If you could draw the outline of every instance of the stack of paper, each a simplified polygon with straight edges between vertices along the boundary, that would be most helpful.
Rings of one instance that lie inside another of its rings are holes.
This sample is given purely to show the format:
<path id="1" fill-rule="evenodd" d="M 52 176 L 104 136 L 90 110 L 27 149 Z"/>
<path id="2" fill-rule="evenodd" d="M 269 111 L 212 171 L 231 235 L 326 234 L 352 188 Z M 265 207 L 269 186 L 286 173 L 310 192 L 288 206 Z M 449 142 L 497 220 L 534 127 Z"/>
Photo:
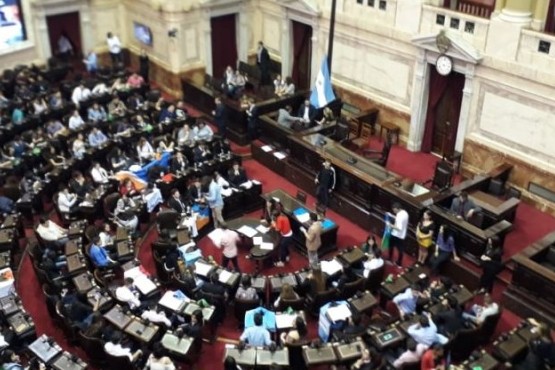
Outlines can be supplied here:
<path id="1" fill-rule="evenodd" d="M 352 314 L 350 310 L 347 305 L 343 304 L 337 306 L 331 307 L 326 312 L 329 318 L 332 322 L 336 322 L 346 320 L 347 318 L 351 317 Z"/>
<path id="2" fill-rule="evenodd" d="M 219 281 L 224 284 L 226 284 L 232 276 L 233 274 L 230 272 L 226 270 L 221 270 L 219 274 Z"/>
<path id="3" fill-rule="evenodd" d="M 261 233 L 264 234 L 268 232 L 270 228 L 263 225 L 260 225 L 256 227 L 256 230 Z"/>
<path id="4" fill-rule="evenodd" d="M 185 304 L 185 303 L 190 300 L 186 297 L 184 298 L 180 298 L 176 297 L 175 292 L 170 290 L 169 289 L 163 296 L 158 303 L 158 304 L 163 306 L 173 311 L 178 312 L 182 310 Z"/>
<path id="5" fill-rule="evenodd" d="M 280 160 L 285 159 L 287 155 L 285 153 L 281 152 L 276 152 L 275 151 L 274 156 Z"/>
<path id="6" fill-rule="evenodd" d="M 221 239 L 223 235 L 223 230 L 219 228 L 217 228 L 208 234 L 208 236 L 214 244 L 215 246 L 220 247 L 221 241 Z"/>
<path id="7" fill-rule="evenodd" d="M 271 146 L 269 145 L 264 145 L 266 146 L 262 146 L 261 149 L 265 152 L 269 152 L 273 150 Z"/>
<path id="8" fill-rule="evenodd" d="M 264 250 L 273 250 L 274 248 L 274 247 L 273 243 L 271 243 L 263 242 L 260 246 L 261 249 Z"/>
<path id="9" fill-rule="evenodd" d="M 308 212 L 304 212 L 306 213 L 301 213 L 296 215 L 297 218 L 299 222 L 304 223 L 309 221 L 310 220 L 310 216 Z"/>
<path id="10" fill-rule="evenodd" d="M 250 238 L 254 237 L 257 233 L 257 231 L 251 227 L 246 225 L 244 225 L 236 231 Z"/>
<path id="11" fill-rule="evenodd" d="M 263 243 L 263 238 L 261 237 L 254 237 L 253 240 L 253 244 L 255 245 L 259 245 Z"/>
<path id="12" fill-rule="evenodd" d="M 283 329 L 292 328 L 296 319 L 297 315 L 295 314 L 277 314 L 276 317 L 276 328 L 279 330 Z"/>
<path id="13" fill-rule="evenodd" d="M 338 260 L 334 259 L 330 261 L 323 260 L 325 261 L 321 261 L 321 268 L 324 273 L 330 276 L 334 275 L 339 272 L 343 270 L 343 266 L 342 265 Z"/>
<path id="14" fill-rule="evenodd" d="M 153 291 L 157 288 L 155 284 L 145 275 L 141 275 L 134 279 L 133 285 L 144 295 L 147 295 Z"/>
<path id="15" fill-rule="evenodd" d="M 214 266 L 201 261 L 197 261 L 196 263 L 195 261 L 195 273 L 198 275 L 202 276 L 207 277 L 214 267 Z"/>

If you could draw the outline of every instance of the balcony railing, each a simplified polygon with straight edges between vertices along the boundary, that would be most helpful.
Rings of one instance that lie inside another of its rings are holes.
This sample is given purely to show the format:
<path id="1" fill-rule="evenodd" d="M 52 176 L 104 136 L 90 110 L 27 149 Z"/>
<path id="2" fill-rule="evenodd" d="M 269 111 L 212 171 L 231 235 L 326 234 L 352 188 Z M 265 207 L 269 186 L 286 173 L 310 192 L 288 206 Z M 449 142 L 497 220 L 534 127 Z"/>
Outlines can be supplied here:
<path id="1" fill-rule="evenodd" d="M 447 8 L 475 16 L 489 19 L 491 15 L 495 8 L 495 4 L 496 0 L 444 0 L 443 7 Z"/>

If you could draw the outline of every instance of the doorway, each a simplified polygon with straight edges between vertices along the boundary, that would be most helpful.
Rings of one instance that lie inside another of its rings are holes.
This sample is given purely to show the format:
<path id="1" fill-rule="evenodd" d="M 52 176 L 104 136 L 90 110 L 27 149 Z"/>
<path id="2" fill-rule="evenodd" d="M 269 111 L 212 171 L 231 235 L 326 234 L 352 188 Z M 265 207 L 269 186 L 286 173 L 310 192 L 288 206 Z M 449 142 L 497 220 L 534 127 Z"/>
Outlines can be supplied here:
<path id="1" fill-rule="evenodd" d="M 80 20 L 79 12 L 70 12 L 72 13 L 67 13 L 52 15 L 46 17 L 49 40 L 52 56 L 61 57 L 58 44 L 61 36 L 65 34 L 73 50 L 72 56 L 68 56 L 80 60 L 83 54 L 82 51 Z"/>
<path id="2" fill-rule="evenodd" d="M 238 56 L 237 51 L 236 28 L 236 14 L 232 14 L 223 16 L 211 18 L 211 39 L 212 61 L 212 69 L 213 77 L 218 78 L 223 78 L 225 70 L 228 65 L 235 69 L 237 65 L 237 60 Z"/>
<path id="3" fill-rule="evenodd" d="M 430 65 L 430 85 L 426 122 L 421 151 L 426 152 L 432 152 L 442 156 L 451 157 L 454 153 L 464 86 L 465 82 L 465 77 L 462 73 L 453 72 L 447 76 L 440 75 L 436 70 L 434 65 Z"/>
<path id="4" fill-rule="evenodd" d="M 293 39 L 293 61 L 292 78 L 297 88 L 297 90 L 310 88 L 312 45 L 312 27 L 302 23 L 294 21 L 292 21 Z"/>

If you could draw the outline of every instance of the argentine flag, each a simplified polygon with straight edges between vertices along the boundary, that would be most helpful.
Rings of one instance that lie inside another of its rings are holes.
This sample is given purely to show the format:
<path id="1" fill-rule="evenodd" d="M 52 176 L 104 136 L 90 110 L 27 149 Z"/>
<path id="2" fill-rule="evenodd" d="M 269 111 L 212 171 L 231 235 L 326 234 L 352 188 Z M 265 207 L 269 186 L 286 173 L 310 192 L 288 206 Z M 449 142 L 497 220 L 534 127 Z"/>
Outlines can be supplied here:
<path id="1" fill-rule="evenodd" d="M 327 57 L 325 56 L 322 61 L 320 69 L 315 82 L 315 85 L 311 93 L 310 100 L 311 105 L 317 108 L 323 108 L 335 99 L 335 96 L 333 92 L 331 81 L 329 73 L 327 61 Z"/>

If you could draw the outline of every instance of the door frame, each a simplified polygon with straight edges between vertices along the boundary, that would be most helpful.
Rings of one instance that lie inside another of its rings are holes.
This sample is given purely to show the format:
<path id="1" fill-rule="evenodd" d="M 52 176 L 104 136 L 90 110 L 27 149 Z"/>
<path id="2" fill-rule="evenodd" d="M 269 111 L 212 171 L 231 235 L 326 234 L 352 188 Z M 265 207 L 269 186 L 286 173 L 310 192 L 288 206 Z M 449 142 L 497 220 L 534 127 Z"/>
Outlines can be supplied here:
<path id="1" fill-rule="evenodd" d="M 306 81 L 308 85 L 306 88 L 311 89 L 313 82 L 312 75 L 313 67 L 312 69 L 313 62 L 312 57 L 313 59 L 313 52 L 314 46 L 313 48 L 314 30 L 312 25 L 292 19 L 290 22 L 290 40 L 289 40 L 291 59 L 292 63 L 291 64 L 291 72 L 290 77 L 292 74 L 292 70 L 294 63 L 293 61 L 294 57 L 294 47 L 295 43 L 293 30 L 294 28 L 293 24 L 296 23 L 301 24 L 306 27 L 310 27 L 311 31 L 311 38 L 309 44 L 309 49 L 308 54 L 311 59 L 309 64 L 308 62 L 309 73 L 308 74 L 308 81 Z"/>

